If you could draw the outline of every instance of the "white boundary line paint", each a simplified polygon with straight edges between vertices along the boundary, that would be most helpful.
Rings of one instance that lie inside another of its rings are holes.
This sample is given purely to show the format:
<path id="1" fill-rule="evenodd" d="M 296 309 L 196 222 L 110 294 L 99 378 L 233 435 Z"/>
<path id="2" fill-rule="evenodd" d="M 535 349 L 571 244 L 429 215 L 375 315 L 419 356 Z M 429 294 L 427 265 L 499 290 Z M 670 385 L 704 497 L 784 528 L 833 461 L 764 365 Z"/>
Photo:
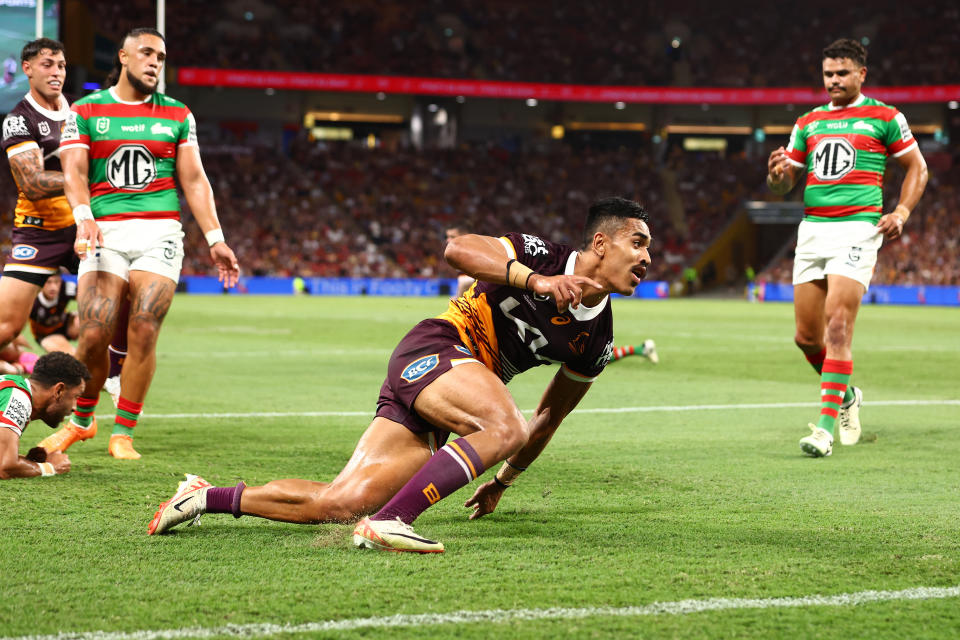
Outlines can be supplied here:
<path id="1" fill-rule="evenodd" d="M 726 405 L 720 404 L 660 406 L 648 406 L 575 409 L 572 414 L 601 414 L 702 411 L 802 408 L 820 407 L 819 403 L 800 403 L 732 404 Z M 373 408 L 367 411 L 313 411 L 291 412 L 248 412 L 147 414 L 147 419 L 243 419 L 304 417 L 348 417 L 371 416 L 375 413 Z M 870 401 L 868 406 L 960 406 L 960 400 L 948 399 L 935 399 L 933 400 L 906 400 Z M 108 419 L 112 414 L 98 414 L 97 418 Z M 532 413 L 531 409 L 524 413 Z"/>
<path id="2" fill-rule="evenodd" d="M 374 628 L 425 627 L 451 624 L 498 623 L 525 621 L 577 619 L 592 617 L 630 617 L 668 615 L 683 615 L 715 611 L 861 605 L 882 602 L 955 598 L 960 596 L 960 586 L 946 587 L 922 587 L 893 591 L 865 591 L 828 596 L 818 595 L 772 598 L 716 598 L 654 603 L 642 606 L 527 609 L 467 611 L 427 614 L 414 614 L 334 620 L 296 624 L 256 623 L 252 624 L 122 632 L 93 631 L 89 632 L 61 632 L 57 634 L 7 637 L 0 640 L 175 640 L 191 638 L 248 638 L 274 635 L 339 631 Z"/>

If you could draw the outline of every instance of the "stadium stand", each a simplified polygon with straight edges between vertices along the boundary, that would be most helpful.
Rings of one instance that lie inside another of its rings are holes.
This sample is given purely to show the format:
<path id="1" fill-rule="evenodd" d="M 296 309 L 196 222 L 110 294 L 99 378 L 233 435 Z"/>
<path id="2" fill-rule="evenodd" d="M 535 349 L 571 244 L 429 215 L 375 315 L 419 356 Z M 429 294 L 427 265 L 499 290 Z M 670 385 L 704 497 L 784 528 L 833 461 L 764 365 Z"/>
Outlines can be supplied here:
<path id="1" fill-rule="evenodd" d="M 753 0 L 737 4 L 734 17 L 730 5 L 702 0 L 578 3 L 567 0 L 545 4 L 493 0 L 479 4 L 460 0 L 441 3 L 419 0 L 392 5 L 366 0 L 317 3 L 251 0 L 206 2 L 202 12 L 194 0 L 167 1 L 169 15 L 178 16 L 167 31 L 171 50 L 177 53 L 171 64 L 204 67 L 443 77 L 610 85 L 759 87 L 774 86 L 819 86 L 819 48 L 811 45 L 811 24 L 818 43 L 849 36 L 865 39 L 877 64 L 871 68 L 871 82 L 876 85 L 953 84 L 960 75 L 960 60 L 954 54 L 956 33 L 960 32 L 960 8 L 948 0 L 916 4 L 879 0 L 868 6 L 813 0 L 802 5 L 803 21 L 784 13 L 781 5 Z M 114 40 L 131 27 L 153 23 L 153 2 L 88 1 L 101 35 Z M 712 27 L 724 23 L 722 32 Z"/>

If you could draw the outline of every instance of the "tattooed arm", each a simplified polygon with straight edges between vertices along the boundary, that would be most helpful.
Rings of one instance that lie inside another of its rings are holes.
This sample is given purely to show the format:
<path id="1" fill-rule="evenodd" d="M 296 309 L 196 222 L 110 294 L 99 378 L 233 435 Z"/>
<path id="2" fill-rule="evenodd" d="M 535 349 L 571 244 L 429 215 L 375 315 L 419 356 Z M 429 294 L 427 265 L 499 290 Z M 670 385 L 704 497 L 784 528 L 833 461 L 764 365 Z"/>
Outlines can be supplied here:
<path id="1" fill-rule="evenodd" d="M 12 174 L 19 188 L 28 199 L 32 201 L 63 195 L 64 191 L 64 177 L 61 171 L 45 171 L 41 149 L 32 149 L 17 154 L 9 158 Z"/>

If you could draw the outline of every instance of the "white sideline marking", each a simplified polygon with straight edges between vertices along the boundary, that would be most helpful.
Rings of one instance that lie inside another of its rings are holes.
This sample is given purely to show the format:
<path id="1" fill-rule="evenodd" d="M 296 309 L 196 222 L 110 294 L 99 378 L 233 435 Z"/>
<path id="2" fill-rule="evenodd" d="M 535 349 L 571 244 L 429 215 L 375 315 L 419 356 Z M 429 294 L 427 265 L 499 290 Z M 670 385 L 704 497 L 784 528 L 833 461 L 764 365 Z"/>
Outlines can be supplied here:
<path id="1" fill-rule="evenodd" d="M 720 410 L 770 409 L 821 407 L 819 403 L 800 403 L 734 404 L 681 405 L 667 406 L 641 406 L 631 407 L 575 409 L 572 414 L 646 413 L 655 412 L 711 411 Z M 314 411 L 292 412 L 246 412 L 149 414 L 146 418 L 173 419 L 213 419 L 222 418 L 239 419 L 305 417 L 346 417 L 371 416 L 375 413 L 373 408 L 367 411 Z M 946 400 L 906 400 L 870 401 L 868 406 L 960 406 L 960 400 L 944 399 Z M 98 414 L 97 418 L 108 419 L 112 414 Z M 525 410 L 526 414 L 534 410 Z"/>
<path id="2" fill-rule="evenodd" d="M 624 607 L 599 607 L 460 611 L 445 613 L 384 616 L 292 624 L 257 623 L 253 624 L 123 632 L 94 631 L 90 632 L 61 632 L 57 634 L 8 637 L 0 640 L 172 640 L 185 638 L 253 637 L 287 634 L 378 628 L 419 627 L 482 622 L 489 623 L 502 623 L 519 620 L 524 621 L 578 619 L 592 617 L 628 617 L 666 615 L 683 615 L 712 611 L 830 606 L 853 606 L 871 603 L 895 601 L 942 599 L 960 596 L 960 586 L 944 587 L 921 587 L 896 591 L 876 591 L 872 590 L 829 596 L 817 595 L 758 599 L 742 598 L 716 598 L 653 603 L 647 605 Z"/>

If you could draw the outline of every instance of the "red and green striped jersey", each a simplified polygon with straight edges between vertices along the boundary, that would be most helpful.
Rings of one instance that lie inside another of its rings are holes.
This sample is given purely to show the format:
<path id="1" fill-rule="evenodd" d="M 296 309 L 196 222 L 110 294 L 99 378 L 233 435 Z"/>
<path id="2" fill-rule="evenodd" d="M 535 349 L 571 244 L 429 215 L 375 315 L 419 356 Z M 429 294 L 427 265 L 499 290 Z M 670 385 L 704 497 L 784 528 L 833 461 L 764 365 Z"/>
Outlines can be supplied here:
<path id="1" fill-rule="evenodd" d="M 862 95 L 845 108 L 825 105 L 808 112 L 798 119 L 793 129 L 787 151 L 788 160 L 794 166 L 807 169 L 807 176 L 804 197 L 806 221 L 864 220 L 876 223 L 882 215 L 882 184 L 887 156 L 898 157 L 912 150 L 917 144 L 903 114 L 893 107 Z"/>
<path id="2" fill-rule="evenodd" d="M 197 144 L 195 119 L 187 107 L 178 101 L 163 94 L 155 93 L 142 102 L 133 103 L 119 100 L 114 88 L 95 92 L 75 102 L 61 136 L 60 151 L 79 147 L 89 149 L 89 182 L 92 212 L 98 221 L 110 221 L 134 219 L 179 219 L 180 209 L 174 178 L 176 154 L 180 146 Z"/>
<path id="3" fill-rule="evenodd" d="M 0 380 L 0 428 L 6 428 L 12 430 L 19 438 L 30 421 L 33 409 L 30 383 L 23 376 L 13 375 L 1 375 Z"/>

